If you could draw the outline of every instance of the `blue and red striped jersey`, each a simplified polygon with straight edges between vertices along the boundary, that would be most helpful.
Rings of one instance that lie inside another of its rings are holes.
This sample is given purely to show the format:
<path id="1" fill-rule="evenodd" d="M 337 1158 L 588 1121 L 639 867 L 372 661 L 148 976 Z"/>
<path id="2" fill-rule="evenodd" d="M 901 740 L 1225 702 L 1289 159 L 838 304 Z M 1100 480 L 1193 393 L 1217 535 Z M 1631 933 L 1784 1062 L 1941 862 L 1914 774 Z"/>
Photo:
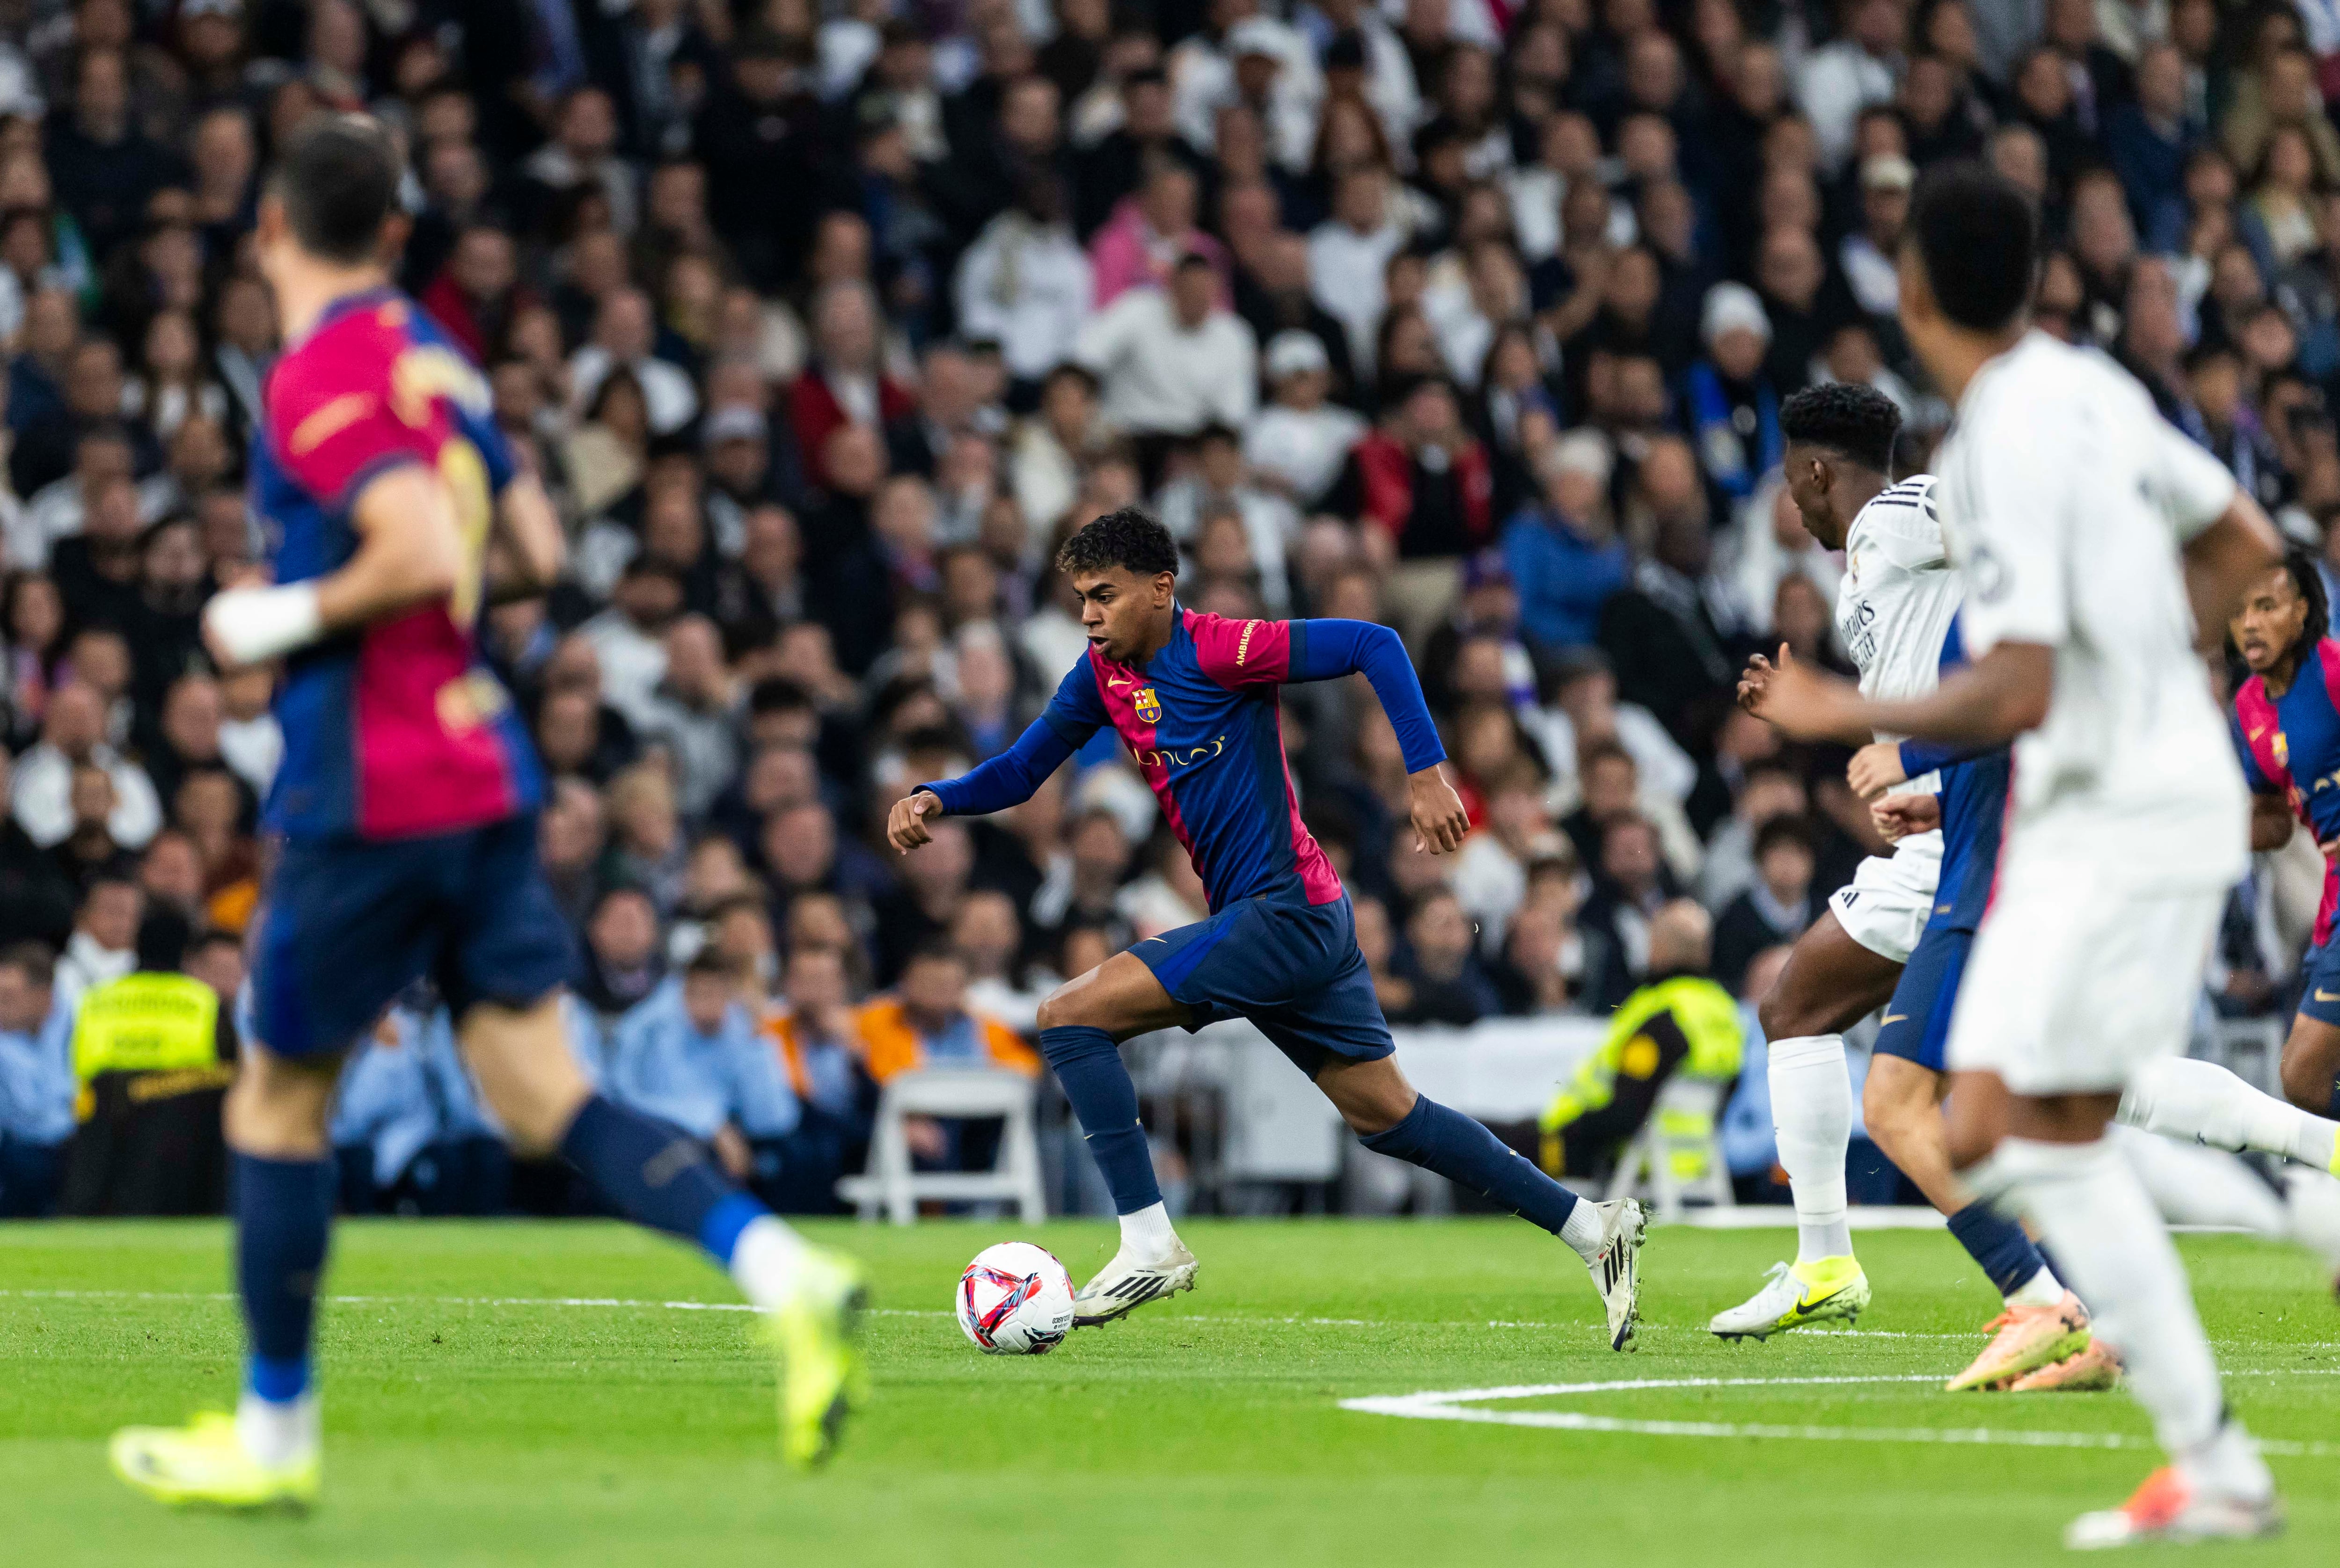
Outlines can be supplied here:
<path id="1" fill-rule="evenodd" d="M 2230 719 L 2231 732 L 2247 786 L 2256 794 L 2283 794 L 2295 815 L 2324 843 L 2340 836 L 2340 643 L 2326 637 L 2307 650 L 2285 693 L 2271 697 L 2264 676 L 2253 675 L 2237 689 Z M 2319 946 L 2331 937 L 2340 909 L 2340 875 L 2328 866 L 2313 938 Z"/>
<path id="2" fill-rule="evenodd" d="M 1278 689 L 1303 661 L 1293 646 L 1308 623 L 1259 620 L 1235 620 L 1181 608 L 1169 642 L 1141 668 L 1107 660 L 1095 647 L 1065 678 L 1041 719 L 1073 750 L 1109 723 L 1126 745 L 1205 886 L 1214 913 L 1234 900 L 1256 897 L 1298 897 L 1314 905 L 1341 898 L 1342 882 L 1301 819 L 1280 732 Z"/>
<path id="3" fill-rule="evenodd" d="M 408 461 L 431 465 L 453 491 L 467 551 L 467 574 L 453 597 L 323 640 L 290 657 L 276 704 L 285 750 L 264 814 L 266 827 L 295 838 L 399 839 L 486 825 L 533 809 L 541 799 L 540 773 L 523 724 L 478 650 L 482 563 L 496 497 L 516 472 L 511 453 L 493 422 L 485 379 L 411 299 L 386 288 L 343 297 L 273 368 L 265 387 L 265 417 L 252 443 L 252 497 L 281 583 L 321 578 L 344 565 L 358 547 L 350 509 L 369 479 Z"/>

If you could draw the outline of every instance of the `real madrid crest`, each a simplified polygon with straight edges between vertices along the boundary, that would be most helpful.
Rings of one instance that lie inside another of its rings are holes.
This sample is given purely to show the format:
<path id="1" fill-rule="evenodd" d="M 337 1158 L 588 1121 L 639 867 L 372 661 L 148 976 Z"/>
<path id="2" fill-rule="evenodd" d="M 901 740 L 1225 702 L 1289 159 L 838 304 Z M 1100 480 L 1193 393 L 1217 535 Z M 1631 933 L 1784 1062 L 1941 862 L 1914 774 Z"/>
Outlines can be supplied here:
<path id="1" fill-rule="evenodd" d="M 1143 721 L 1149 724 L 1157 723 L 1161 717 L 1162 710 L 1155 690 L 1150 684 L 1138 689 L 1133 700 L 1135 714 Z"/>

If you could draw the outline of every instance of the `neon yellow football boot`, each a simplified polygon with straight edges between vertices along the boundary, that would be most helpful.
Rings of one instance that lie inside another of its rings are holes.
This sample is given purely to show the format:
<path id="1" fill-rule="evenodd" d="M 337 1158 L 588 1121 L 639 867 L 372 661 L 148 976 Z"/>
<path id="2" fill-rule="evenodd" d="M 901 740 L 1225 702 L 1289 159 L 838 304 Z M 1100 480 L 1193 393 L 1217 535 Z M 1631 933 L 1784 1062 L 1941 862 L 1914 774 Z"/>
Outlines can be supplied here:
<path id="1" fill-rule="evenodd" d="M 868 1382 L 858 1340 L 867 1292 L 859 1266 L 843 1255 L 822 1249 L 809 1249 L 794 1290 L 766 1321 L 765 1335 L 781 1362 L 778 1396 L 783 1458 L 792 1465 L 806 1469 L 822 1464 L 834 1452 L 852 1408 L 868 1401 Z"/>
<path id="2" fill-rule="evenodd" d="M 205 1411 L 183 1428 L 124 1427 L 113 1434 L 108 1453 L 114 1472 L 133 1487 L 165 1503 L 243 1510 L 279 1508 L 303 1511 L 318 1501 L 322 1478 L 322 1451 L 313 1445 L 303 1457 L 283 1466 L 266 1466 L 250 1455 L 240 1438 L 232 1414 Z"/>
<path id="3" fill-rule="evenodd" d="M 1746 1302 L 1716 1315 L 1710 1322 L 1710 1332 L 1725 1340 L 1764 1339 L 1772 1334 L 1834 1319 L 1851 1323 L 1870 1305 L 1871 1290 L 1857 1258 L 1849 1254 L 1794 1265 L 1774 1264 L 1763 1285 Z"/>

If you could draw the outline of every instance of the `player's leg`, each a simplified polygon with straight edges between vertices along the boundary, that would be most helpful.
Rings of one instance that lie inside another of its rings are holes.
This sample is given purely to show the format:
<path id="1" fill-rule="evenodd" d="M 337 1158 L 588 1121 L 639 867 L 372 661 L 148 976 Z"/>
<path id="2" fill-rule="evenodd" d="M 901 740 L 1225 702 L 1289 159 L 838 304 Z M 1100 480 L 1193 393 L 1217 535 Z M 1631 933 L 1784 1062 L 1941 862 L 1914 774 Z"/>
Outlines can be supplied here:
<path id="1" fill-rule="evenodd" d="M 2281 1083 L 2289 1104 L 2322 1118 L 2340 1116 L 2340 1017 L 2319 1017 L 2325 1013 L 2340 1013 L 2340 1007 L 2313 999 L 2324 987 L 2312 986 L 2282 1050 Z M 2335 1156 L 2330 1167 L 2340 1175 L 2340 1156 Z"/>
<path id="2" fill-rule="evenodd" d="M 1924 934 L 1885 1010 L 1863 1091 L 1863 1119 L 1870 1138 L 1948 1220 L 1948 1229 L 2001 1294 L 2005 1310 L 1990 1325 L 1991 1338 L 1972 1365 L 1948 1384 L 1948 1392 L 2003 1387 L 2079 1355 L 2090 1346 L 2087 1312 L 2077 1297 L 2064 1288 L 2019 1224 L 1975 1197 L 1951 1171 L 1942 1100 L 1948 1087 L 1944 1060 L 1949 1023 L 1972 939 L 1972 933 L 1945 926 Z M 2105 1369 L 2093 1365 L 2071 1370 L 2066 1380 L 2084 1376 L 2092 1383 Z"/>
<path id="3" fill-rule="evenodd" d="M 1908 931 L 1910 943 L 1923 920 L 1898 904 L 1889 912 L 1879 908 L 1889 888 L 1845 888 L 1799 940 L 1758 1012 L 1767 1044 L 1767 1074 L 1779 1159 L 1788 1176 L 1799 1224 L 1795 1263 L 1776 1267 L 1752 1297 L 1713 1316 L 1709 1330 L 1727 1338 L 1756 1337 L 1827 1318 L 1853 1316 L 1868 1305 L 1868 1284 L 1854 1256 L 1849 1226 L 1846 1166 L 1852 1124 L 1852 1097 L 1841 1032 L 1890 998 L 1903 971 L 1891 932 Z M 1839 918 L 1839 911 L 1862 910 L 1854 917 L 1872 947 L 1855 938 Z"/>
<path id="4" fill-rule="evenodd" d="M 1122 1235 L 1116 1255 L 1076 1295 L 1076 1326 L 1093 1326 L 1119 1317 L 1138 1305 L 1191 1288 L 1199 1265 L 1174 1230 L 1159 1189 L 1133 1082 L 1119 1052 L 1121 1041 L 1152 1030 L 1190 1024 L 1195 1014 L 1171 996 L 1163 979 L 1132 951 L 1120 954 L 1061 987 L 1042 1002 L 1037 1016 L 1040 1046 L 1083 1130 L 1085 1141 L 1114 1198 Z M 1141 945 L 1162 952 L 1172 984 L 1192 972 L 1197 959 L 1225 938 L 1230 911 Z"/>
<path id="5" fill-rule="evenodd" d="M 2261 1152 L 2300 1162 L 2319 1170 L 2340 1174 L 2340 1150 L 2335 1147 L 2340 1124 L 2261 1092 L 2225 1067 L 2190 1057 L 2166 1057 L 2141 1068 L 2123 1096 L 2117 1120 L 2128 1127 L 2233 1152 Z M 2329 1036 L 2335 1053 L 2340 1053 L 2340 1029 L 2303 1016 L 2295 1022 L 2292 1038 L 2296 1041 L 2308 1031 Z"/>
<path id="6" fill-rule="evenodd" d="M 1647 1223 L 1639 1205 L 1624 1199 L 1603 1203 L 1586 1199 L 1556 1181 L 1502 1142 L 1480 1122 L 1422 1095 L 1407 1081 L 1386 1043 L 1343 1038 L 1348 1031 L 1318 1027 L 1304 1032 L 1285 1018 L 1261 1026 L 1296 1062 L 1312 1054 L 1318 1064 L 1310 1076 L 1366 1148 L 1433 1171 L 1559 1237 L 1582 1259 L 1604 1304 L 1612 1349 L 1631 1349 L 1638 1319 L 1638 1254 Z"/>
<path id="7" fill-rule="evenodd" d="M 1950 1039 L 1953 1158 L 1975 1189 L 2028 1216 L 2097 1316 L 2096 1330 L 2122 1353 L 2130 1389 L 2149 1412 L 2174 1467 L 2148 1482 L 2126 1508 L 2084 1516 L 2067 1536 L 2072 1545 L 2115 1544 L 2177 1528 L 2218 1533 L 2258 1533 L 2277 1521 L 2271 1477 L 2245 1431 L 2230 1417 L 2181 1262 L 2147 1190 L 2107 1132 L 2133 1065 L 2177 1047 L 2190 1021 L 2200 954 L 2207 953 L 2220 903 L 2215 893 L 2109 898 L 2065 867 L 2005 869 L 1998 898 L 1977 941 Z"/>
<path id="8" fill-rule="evenodd" d="M 318 1398 L 311 1369 L 314 1308 L 326 1255 L 336 1183 L 327 1132 L 330 1102 L 342 1051 L 370 1027 L 397 992 L 425 971 L 431 947 L 425 895 L 410 874 L 406 847 L 289 845 L 280 853 L 254 948 L 253 1037 L 243 1041 L 223 1124 L 232 1159 L 231 1206 L 236 1230 L 236 1274 L 249 1354 L 233 1420 L 206 1414 L 184 1429 L 131 1427 L 115 1433 L 109 1451 L 117 1474 L 161 1500 L 236 1507 L 306 1503 L 316 1496 L 322 1470 Z"/>
<path id="9" fill-rule="evenodd" d="M 811 1245 L 719 1173 L 701 1146 L 669 1125 L 593 1092 L 568 1047 L 558 988 L 572 960 L 566 928 L 536 861 L 534 823 L 519 819 L 467 837 L 470 863 L 452 885 L 460 898 L 442 911 L 450 939 L 438 970 L 441 991 L 456 1017 L 459 1046 L 487 1104 L 524 1156 L 563 1155 L 628 1219 L 698 1245 L 730 1274 L 751 1303 L 764 1311 L 781 1361 L 782 1453 L 792 1464 L 813 1464 L 828 1457 L 861 1389 L 859 1360 L 852 1344 L 863 1296 L 859 1270 L 848 1259 Z"/>

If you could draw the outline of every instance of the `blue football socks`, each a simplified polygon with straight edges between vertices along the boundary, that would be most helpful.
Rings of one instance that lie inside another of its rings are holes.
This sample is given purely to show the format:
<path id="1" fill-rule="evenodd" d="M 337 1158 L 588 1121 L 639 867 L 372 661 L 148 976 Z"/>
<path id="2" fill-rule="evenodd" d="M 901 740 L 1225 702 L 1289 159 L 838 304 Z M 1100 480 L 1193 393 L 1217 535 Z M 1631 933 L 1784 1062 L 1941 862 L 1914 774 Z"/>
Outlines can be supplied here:
<path id="1" fill-rule="evenodd" d="M 1133 1082 L 1112 1036 L 1103 1029 L 1086 1026 L 1063 1026 L 1041 1030 L 1039 1044 L 1081 1126 L 1088 1146 L 1114 1197 L 1117 1214 L 1128 1215 L 1162 1202 Z"/>
<path id="2" fill-rule="evenodd" d="M 1948 1217 L 1948 1228 L 2005 1297 L 2012 1295 L 2047 1266 L 2045 1258 L 2017 1221 L 1999 1213 L 1985 1202 L 1977 1200 Z"/>
<path id="3" fill-rule="evenodd" d="M 1558 1183 L 1503 1143 L 1481 1123 L 1420 1096 L 1406 1116 L 1391 1128 L 1360 1138 L 1366 1147 L 1435 1172 L 1558 1236 L 1580 1201 L 1578 1195 Z"/>
<path id="4" fill-rule="evenodd" d="M 238 1153 L 233 1162 L 233 1207 L 237 1226 L 237 1278 L 248 1335 L 247 1389 L 262 1399 L 280 1404 L 295 1401 L 308 1391 L 315 1301 L 327 1253 L 334 1197 L 334 1167 L 331 1160 L 273 1160 Z"/>
<path id="5" fill-rule="evenodd" d="M 761 1203 L 737 1189 L 716 1170 L 699 1144 L 678 1128 L 596 1095 L 587 1101 L 561 1141 L 560 1151 L 627 1219 L 699 1244 L 727 1267 L 740 1233 L 768 1212 Z"/>

